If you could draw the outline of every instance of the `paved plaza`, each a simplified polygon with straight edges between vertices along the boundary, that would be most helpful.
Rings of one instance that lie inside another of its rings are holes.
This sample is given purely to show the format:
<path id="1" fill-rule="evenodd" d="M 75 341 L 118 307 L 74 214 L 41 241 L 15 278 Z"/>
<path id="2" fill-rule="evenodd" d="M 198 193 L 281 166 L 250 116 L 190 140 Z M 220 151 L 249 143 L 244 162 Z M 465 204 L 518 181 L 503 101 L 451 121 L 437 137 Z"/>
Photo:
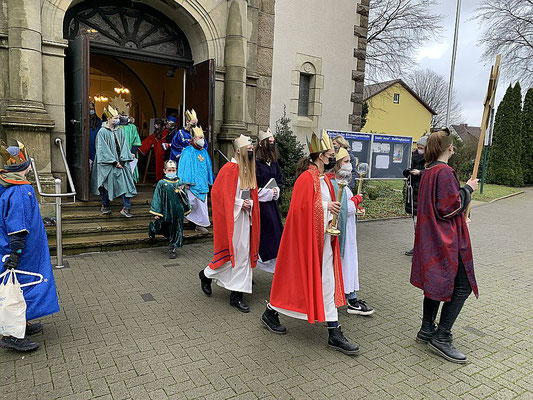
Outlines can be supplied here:
<path id="1" fill-rule="evenodd" d="M 212 298 L 205 297 L 200 289 L 198 271 L 210 261 L 212 246 L 210 242 L 185 246 L 177 260 L 169 260 L 165 249 L 142 249 L 68 257 L 70 268 L 55 271 L 61 309 L 58 314 L 43 319 L 45 331 L 35 337 L 42 347 L 32 354 L 0 351 L 0 399 L 49 399 L 228 399 L 480 399 L 533 399 L 533 189 L 528 189 L 525 194 L 473 208 L 471 231 L 480 298 L 469 297 L 454 329 L 455 345 L 470 357 L 467 365 L 452 364 L 436 356 L 414 339 L 421 322 L 422 292 L 409 284 L 410 258 L 403 255 L 413 242 L 412 223 L 407 219 L 361 223 L 358 227 L 361 290 L 358 296 L 377 309 L 372 317 L 348 315 L 343 308 L 338 315 L 345 334 L 361 346 L 360 356 L 350 357 L 326 348 L 327 330 L 322 323 L 314 325 L 280 316 L 290 332 L 284 336 L 272 335 L 260 322 L 273 277 L 261 271 L 254 272 L 254 294 L 244 296 L 253 311 L 244 315 L 228 305 L 229 293 L 214 285 Z"/>

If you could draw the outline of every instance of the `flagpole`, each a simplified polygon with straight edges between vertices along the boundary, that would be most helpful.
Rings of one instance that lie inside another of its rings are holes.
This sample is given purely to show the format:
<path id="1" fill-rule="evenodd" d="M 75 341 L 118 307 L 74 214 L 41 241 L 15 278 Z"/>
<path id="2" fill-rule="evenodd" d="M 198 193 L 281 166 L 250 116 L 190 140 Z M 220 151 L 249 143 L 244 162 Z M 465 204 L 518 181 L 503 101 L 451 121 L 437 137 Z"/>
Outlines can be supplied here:
<path id="1" fill-rule="evenodd" d="M 453 89 L 454 74 L 456 57 L 459 26 L 460 22 L 460 18 L 461 0 L 457 0 L 456 16 L 455 23 L 455 28 L 453 44 L 451 64 L 449 84 L 448 92 L 447 105 L 446 120 L 445 127 L 449 127 L 449 123 L 451 106 Z"/>

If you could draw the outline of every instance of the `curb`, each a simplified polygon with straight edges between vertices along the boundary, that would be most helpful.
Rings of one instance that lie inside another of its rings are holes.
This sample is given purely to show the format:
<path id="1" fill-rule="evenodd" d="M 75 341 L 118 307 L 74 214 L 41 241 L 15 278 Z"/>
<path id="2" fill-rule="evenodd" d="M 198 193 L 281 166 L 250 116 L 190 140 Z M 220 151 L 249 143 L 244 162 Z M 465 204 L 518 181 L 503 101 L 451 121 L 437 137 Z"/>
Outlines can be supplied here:
<path id="1" fill-rule="evenodd" d="M 522 190 L 515 193 L 512 193 L 508 195 L 504 196 L 501 197 L 490 201 L 489 204 L 502 200 L 519 195 L 524 193 L 526 192 Z"/>
<path id="2" fill-rule="evenodd" d="M 395 220 L 406 219 L 410 219 L 413 217 L 409 215 L 405 215 L 407 216 L 401 216 L 391 217 L 381 218 L 371 219 L 359 220 L 358 219 L 357 224 L 362 223 L 375 222 L 384 221 Z"/>

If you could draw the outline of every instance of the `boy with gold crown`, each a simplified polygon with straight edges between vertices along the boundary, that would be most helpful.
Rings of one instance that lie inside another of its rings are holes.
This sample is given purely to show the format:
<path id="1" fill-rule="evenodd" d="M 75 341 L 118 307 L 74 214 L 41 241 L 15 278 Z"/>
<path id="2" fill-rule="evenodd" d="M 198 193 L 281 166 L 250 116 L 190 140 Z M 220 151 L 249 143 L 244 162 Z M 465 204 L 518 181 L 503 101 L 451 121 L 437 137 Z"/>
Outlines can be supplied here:
<path id="1" fill-rule="evenodd" d="M 190 141 L 190 145 L 184 148 L 179 159 L 178 174 L 180 180 L 188 185 L 187 194 L 191 208 L 191 212 L 186 216 L 187 220 L 195 224 L 197 232 L 204 234 L 209 233 L 207 229 L 210 225 L 207 200 L 208 200 L 209 187 L 213 185 L 214 179 L 211 160 L 206 148 L 206 143 L 203 131 L 201 127 L 195 127 L 191 129 L 193 137 Z"/>
<path id="2" fill-rule="evenodd" d="M 183 150 L 188 146 L 192 137 L 191 130 L 198 125 L 198 119 L 196 113 L 193 108 L 190 112 L 188 109 L 185 113 L 185 120 L 186 124 L 184 128 L 180 129 L 172 139 L 171 143 L 170 152 L 170 159 L 175 161 L 178 163 Z"/>
<path id="3" fill-rule="evenodd" d="M 323 172 L 333 169 L 336 163 L 334 147 L 328 135 L 324 129 L 320 136 L 314 133 L 308 143 L 310 155 L 300 161 L 297 172 L 299 175 L 294 185 L 291 202 L 280 246 L 271 290 L 270 301 L 262 317 L 262 321 L 272 333 L 285 334 L 287 330 L 279 321 L 279 313 L 311 323 L 326 321 L 329 333 L 328 346 L 349 355 L 358 354 L 359 346 L 348 341 L 344 336 L 339 325 L 337 308 L 345 305 L 341 260 L 338 237 L 329 235 L 326 230 L 331 219 L 340 212 L 340 203 L 336 201 L 334 189 L 329 179 Z"/>
<path id="4" fill-rule="evenodd" d="M 230 300 L 230 305 L 245 313 L 250 311 L 249 307 L 243 302 L 243 293 L 252 293 L 252 270 L 256 265 L 258 257 L 260 228 L 260 221 L 253 146 L 249 137 L 242 135 L 234 140 L 233 144 L 235 155 L 231 162 L 226 163 L 220 170 L 212 189 L 212 203 L 214 234 L 214 255 L 211 263 L 199 273 L 202 291 L 209 297 L 212 293 L 211 285 L 213 278 L 219 286 L 231 291 Z"/>
<path id="5" fill-rule="evenodd" d="M 24 146 L 21 142 L 14 141 L 8 145 L 2 144 L 1 151 L 4 168 L 0 170 L 0 211 L 3 217 L 3 222 L 0 226 L 0 258 L 4 261 L 3 268 L 35 273 L 43 275 L 43 281 L 36 285 L 22 287 L 24 297 L 26 304 L 26 321 L 42 317 L 59 311 L 57 293 L 51 263 L 46 233 L 39 209 L 39 205 L 33 188 L 26 177 L 31 168 L 31 163 Z M 27 336 L 35 334 L 43 330 L 40 322 L 27 323 L 24 337 L 3 336 L 0 342 L 0 347 L 20 351 L 30 351 L 38 348 L 39 344 L 29 340 Z M 21 285 L 34 281 L 35 277 L 24 274 L 17 274 L 17 279 Z M 0 274 L 5 271 L 0 267 Z"/>
<path id="6" fill-rule="evenodd" d="M 122 197 L 123 207 L 120 214 L 128 218 L 134 217 L 131 213 L 131 200 L 137 193 L 131 168 L 129 164 L 133 159 L 131 149 L 126 140 L 126 136 L 118 131 L 120 120 L 118 112 L 113 107 L 109 106 L 103 111 L 108 119 L 102 126 L 97 135 L 96 140 L 96 152 L 91 175 L 91 189 L 95 195 L 102 194 L 102 214 L 106 215 L 111 213 L 110 202 L 117 197 Z"/>

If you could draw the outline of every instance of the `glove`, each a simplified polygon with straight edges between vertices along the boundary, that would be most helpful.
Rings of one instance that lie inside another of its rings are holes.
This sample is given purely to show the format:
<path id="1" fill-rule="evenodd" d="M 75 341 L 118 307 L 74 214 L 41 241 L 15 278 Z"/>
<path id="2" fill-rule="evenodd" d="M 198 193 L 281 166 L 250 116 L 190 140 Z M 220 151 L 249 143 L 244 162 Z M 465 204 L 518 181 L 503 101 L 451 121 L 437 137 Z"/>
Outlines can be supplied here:
<path id="1" fill-rule="evenodd" d="M 3 266 L 6 269 L 16 269 L 18 265 L 20 255 L 15 253 L 11 253 L 8 258 L 5 262 Z"/>
<path id="2" fill-rule="evenodd" d="M 354 195 L 350 200 L 355 203 L 356 208 L 359 208 L 359 206 L 362 202 L 362 196 L 360 195 Z"/>

